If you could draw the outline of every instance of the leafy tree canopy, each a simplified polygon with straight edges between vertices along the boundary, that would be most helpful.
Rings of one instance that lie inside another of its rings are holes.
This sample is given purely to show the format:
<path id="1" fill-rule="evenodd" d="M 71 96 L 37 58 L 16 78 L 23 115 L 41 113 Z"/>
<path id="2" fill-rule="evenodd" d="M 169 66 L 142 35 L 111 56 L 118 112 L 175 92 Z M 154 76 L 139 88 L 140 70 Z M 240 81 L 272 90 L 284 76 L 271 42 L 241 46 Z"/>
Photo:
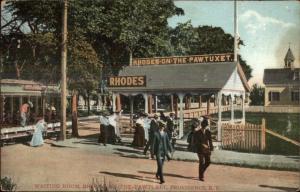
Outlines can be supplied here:
<path id="1" fill-rule="evenodd" d="M 255 83 L 252 87 L 249 98 L 250 98 L 251 102 L 250 101 L 250 105 L 258 105 L 263 106 L 264 104 L 264 99 L 265 89 L 262 87 L 256 84 Z"/>

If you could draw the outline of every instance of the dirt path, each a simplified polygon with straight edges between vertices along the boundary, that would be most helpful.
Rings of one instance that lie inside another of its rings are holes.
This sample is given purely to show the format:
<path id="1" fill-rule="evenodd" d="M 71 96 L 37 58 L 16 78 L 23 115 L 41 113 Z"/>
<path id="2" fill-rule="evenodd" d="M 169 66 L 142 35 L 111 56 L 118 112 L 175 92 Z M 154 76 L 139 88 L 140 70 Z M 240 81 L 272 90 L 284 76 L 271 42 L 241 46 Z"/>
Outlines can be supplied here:
<path id="1" fill-rule="evenodd" d="M 60 191 L 73 190 L 83 191 L 88 190 L 88 185 L 91 184 L 93 179 L 102 182 L 105 177 L 106 181 L 118 186 L 122 190 L 126 189 L 131 191 L 137 187 L 143 187 L 148 190 L 156 190 L 167 191 L 176 189 L 179 191 L 295 191 L 299 184 L 300 173 L 294 172 L 265 170 L 231 167 L 232 166 L 211 165 L 208 170 L 205 182 L 201 182 L 197 180 L 197 163 L 177 161 L 171 161 L 166 163 L 164 168 L 166 184 L 160 185 L 154 177 L 156 169 L 156 162 L 153 160 L 128 158 L 115 155 L 105 155 L 98 153 L 75 148 L 58 148 L 46 143 L 43 147 L 34 148 L 21 144 L 12 145 L 1 148 L 1 177 L 8 176 L 12 177 L 18 185 L 18 190 L 25 191 L 43 191 L 47 190 L 54 191 Z M 99 150 L 105 146 L 99 146 Z"/>
<path id="2" fill-rule="evenodd" d="M 159 184 L 154 175 L 156 171 L 156 161 L 152 160 L 122 157 L 118 154 L 105 155 L 101 152 L 105 146 L 99 146 L 99 150 L 86 150 L 78 148 L 55 147 L 51 146 L 51 140 L 47 140 L 44 146 L 35 148 L 22 144 L 18 144 L 7 146 L 1 148 L 1 177 L 7 176 L 12 177 L 14 181 L 18 186 L 18 191 L 88 191 L 89 187 L 93 180 L 102 183 L 104 179 L 109 183 L 122 191 L 133 191 L 136 189 L 150 191 L 249 191 L 253 192 L 260 191 L 295 191 L 300 185 L 300 173 L 294 172 L 253 169 L 216 165 L 211 165 L 208 169 L 206 176 L 205 182 L 198 181 L 198 164 L 192 162 L 174 161 L 166 162 L 164 169 L 166 183 L 162 185 Z M 99 134 L 99 124 L 96 122 L 80 122 L 80 136 Z"/>

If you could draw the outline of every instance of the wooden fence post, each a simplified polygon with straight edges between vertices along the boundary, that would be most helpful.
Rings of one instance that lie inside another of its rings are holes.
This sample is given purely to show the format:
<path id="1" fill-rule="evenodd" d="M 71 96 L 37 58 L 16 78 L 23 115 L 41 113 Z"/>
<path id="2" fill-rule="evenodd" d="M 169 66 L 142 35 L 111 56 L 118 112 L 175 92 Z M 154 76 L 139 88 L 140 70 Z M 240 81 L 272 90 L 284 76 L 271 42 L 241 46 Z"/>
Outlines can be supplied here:
<path id="1" fill-rule="evenodd" d="M 261 130 L 261 143 L 260 148 L 261 152 L 265 151 L 266 143 L 266 127 L 265 118 L 262 119 Z"/>

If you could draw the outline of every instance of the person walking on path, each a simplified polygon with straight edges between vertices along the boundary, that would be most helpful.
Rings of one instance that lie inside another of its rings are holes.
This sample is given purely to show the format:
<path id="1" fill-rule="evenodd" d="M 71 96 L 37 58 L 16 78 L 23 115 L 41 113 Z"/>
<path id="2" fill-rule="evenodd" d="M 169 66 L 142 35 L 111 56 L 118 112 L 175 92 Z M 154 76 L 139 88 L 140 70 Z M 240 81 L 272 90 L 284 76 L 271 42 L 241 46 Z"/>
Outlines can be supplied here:
<path id="1" fill-rule="evenodd" d="M 166 157 L 168 161 L 171 159 L 172 147 L 169 140 L 168 136 L 164 130 L 166 125 L 165 124 L 164 122 L 160 121 L 159 124 L 159 132 L 155 132 L 154 135 L 151 150 L 151 154 L 156 156 L 157 166 L 156 178 L 159 179 L 160 179 L 160 184 L 163 184 L 165 181 L 163 175 L 163 165 Z"/>
<path id="2" fill-rule="evenodd" d="M 211 133 L 209 129 L 208 128 L 208 120 L 205 118 L 204 118 L 201 123 L 201 127 L 197 127 L 193 135 L 193 146 L 195 150 L 195 151 L 198 155 L 199 161 L 199 180 L 204 181 L 204 174 L 206 170 L 210 164 L 210 161 L 211 151 L 213 151 L 213 146 L 211 137 Z"/>
<path id="3" fill-rule="evenodd" d="M 149 148 L 152 144 L 153 139 L 154 135 L 154 133 L 158 131 L 159 129 L 158 120 L 158 116 L 156 113 L 150 123 L 150 128 L 148 132 L 148 134 L 149 140 L 148 140 L 144 149 L 144 155 L 146 155 L 148 150 L 149 150 Z"/>

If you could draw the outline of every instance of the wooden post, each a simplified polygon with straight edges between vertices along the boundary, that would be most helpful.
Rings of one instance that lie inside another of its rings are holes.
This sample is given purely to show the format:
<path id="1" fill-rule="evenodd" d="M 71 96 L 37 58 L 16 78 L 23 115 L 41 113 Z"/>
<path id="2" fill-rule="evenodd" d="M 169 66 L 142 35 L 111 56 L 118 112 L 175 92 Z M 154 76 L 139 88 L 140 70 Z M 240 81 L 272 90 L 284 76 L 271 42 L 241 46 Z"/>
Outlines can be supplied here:
<path id="1" fill-rule="evenodd" d="M 149 95 L 148 98 L 148 111 L 149 109 L 148 113 L 151 114 L 152 114 L 152 109 L 153 111 L 152 106 L 153 102 L 152 95 Z"/>
<path id="2" fill-rule="evenodd" d="M 116 96 L 116 110 L 117 112 L 121 111 L 122 106 L 121 101 L 121 96 L 122 95 L 118 94 Z"/>
<path id="3" fill-rule="evenodd" d="M 202 98 L 200 94 L 199 99 L 199 108 L 203 107 L 202 106 Z"/>
<path id="4" fill-rule="evenodd" d="M 15 97 L 11 96 L 11 101 L 10 105 L 11 111 L 11 117 L 13 120 L 14 116 L 14 98 Z"/>
<path id="5" fill-rule="evenodd" d="M 43 93 L 42 97 L 41 101 L 42 99 L 42 110 L 43 118 L 45 118 L 46 113 L 45 115 L 46 105 L 46 97 Z"/>
<path id="6" fill-rule="evenodd" d="M 4 112 L 4 97 L 1 93 L 0 98 L 0 127 L 2 127 L 2 125 L 4 114 L 3 116 Z"/>
<path id="7" fill-rule="evenodd" d="M 191 103 L 191 97 L 190 96 L 186 96 L 185 101 L 185 109 L 190 109 Z"/>
<path id="8" fill-rule="evenodd" d="M 77 137 L 79 136 L 78 129 L 78 120 L 77 116 L 78 118 L 77 111 L 77 95 L 75 91 L 72 96 L 72 135 L 73 137 Z"/>
<path id="9" fill-rule="evenodd" d="M 112 109 L 114 113 L 116 110 L 116 94 L 114 93 L 112 93 Z"/>
<path id="10" fill-rule="evenodd" d="M 36 96 L 35 101 L 35 111 L 37 117 L 39 114 L 39 98 L 40 97 Z"/>
<path id="11" fill-rule="evenodd" d="M 130 124 L 131 130 L 133 127 L 133 110 L 134 100 L 134 96 L 130 96 Z"/>
<path id="12" fill-rule="evenodd" d="M 175 111 L 175 116 L 178 117 L 178 99 L 177 95 L 173 98 L 175 98 L 175 107 L 174 105 Z"/>
<path id="13" fill-rule="evenodd" d="M 144 112 L 147 113 L 148 113 L 149 109 L 148 111 L 148 94 L 146 93 L 143 94 L 144 100 L 144 107 L 145 105 L 144 109 L 145 107 Z"/>
<path id="14" fill-rule="evenodd" d="M 222 105 L 221 101 L 222 97 L 222 93 L 220 91 L 217 95 L 217 99 L 216 97 L 215 100 L 218 100 L 218 123 L 217 128 L 218 126 L 217 130 L 218 130 L 217 136 L 217 140 L 220 141 L 221 141 L 221 137 L 222 133 L 221 135 L 222 129 L 221 130 L 222 124 Z"/>
<path id="15" fill-rule="evenodd" d="M 266 147 L 266 125 L 265 118 L 262 119 L 261 132 L 261 143 L 260 148 L 261 152 L 264 152 Z"/>
<path id="16" fill-rule="evenodd" d="M 206 115 L 209 115 L 210 113 L 210 95 L 208 95 L 207 98 L 207 111 Z"/>
<path id="17" fill-rule="evenodd" d="M 183 106 L 183 102 L 184 94 L 182 94 L 182 93 L 178 95 L 180 102 L 180 112 L 179 117 L 180 115 L 179 128 L 179 138 L 182 138 L 183 136 L 184 120 Z"/>
<path id="18" fill-rule="evenodd" d="M 174 98 L 173 93 L 170 97 L 171 100 L 170 105 L 170 109 L 172 113 L 174 110 Z"/>

